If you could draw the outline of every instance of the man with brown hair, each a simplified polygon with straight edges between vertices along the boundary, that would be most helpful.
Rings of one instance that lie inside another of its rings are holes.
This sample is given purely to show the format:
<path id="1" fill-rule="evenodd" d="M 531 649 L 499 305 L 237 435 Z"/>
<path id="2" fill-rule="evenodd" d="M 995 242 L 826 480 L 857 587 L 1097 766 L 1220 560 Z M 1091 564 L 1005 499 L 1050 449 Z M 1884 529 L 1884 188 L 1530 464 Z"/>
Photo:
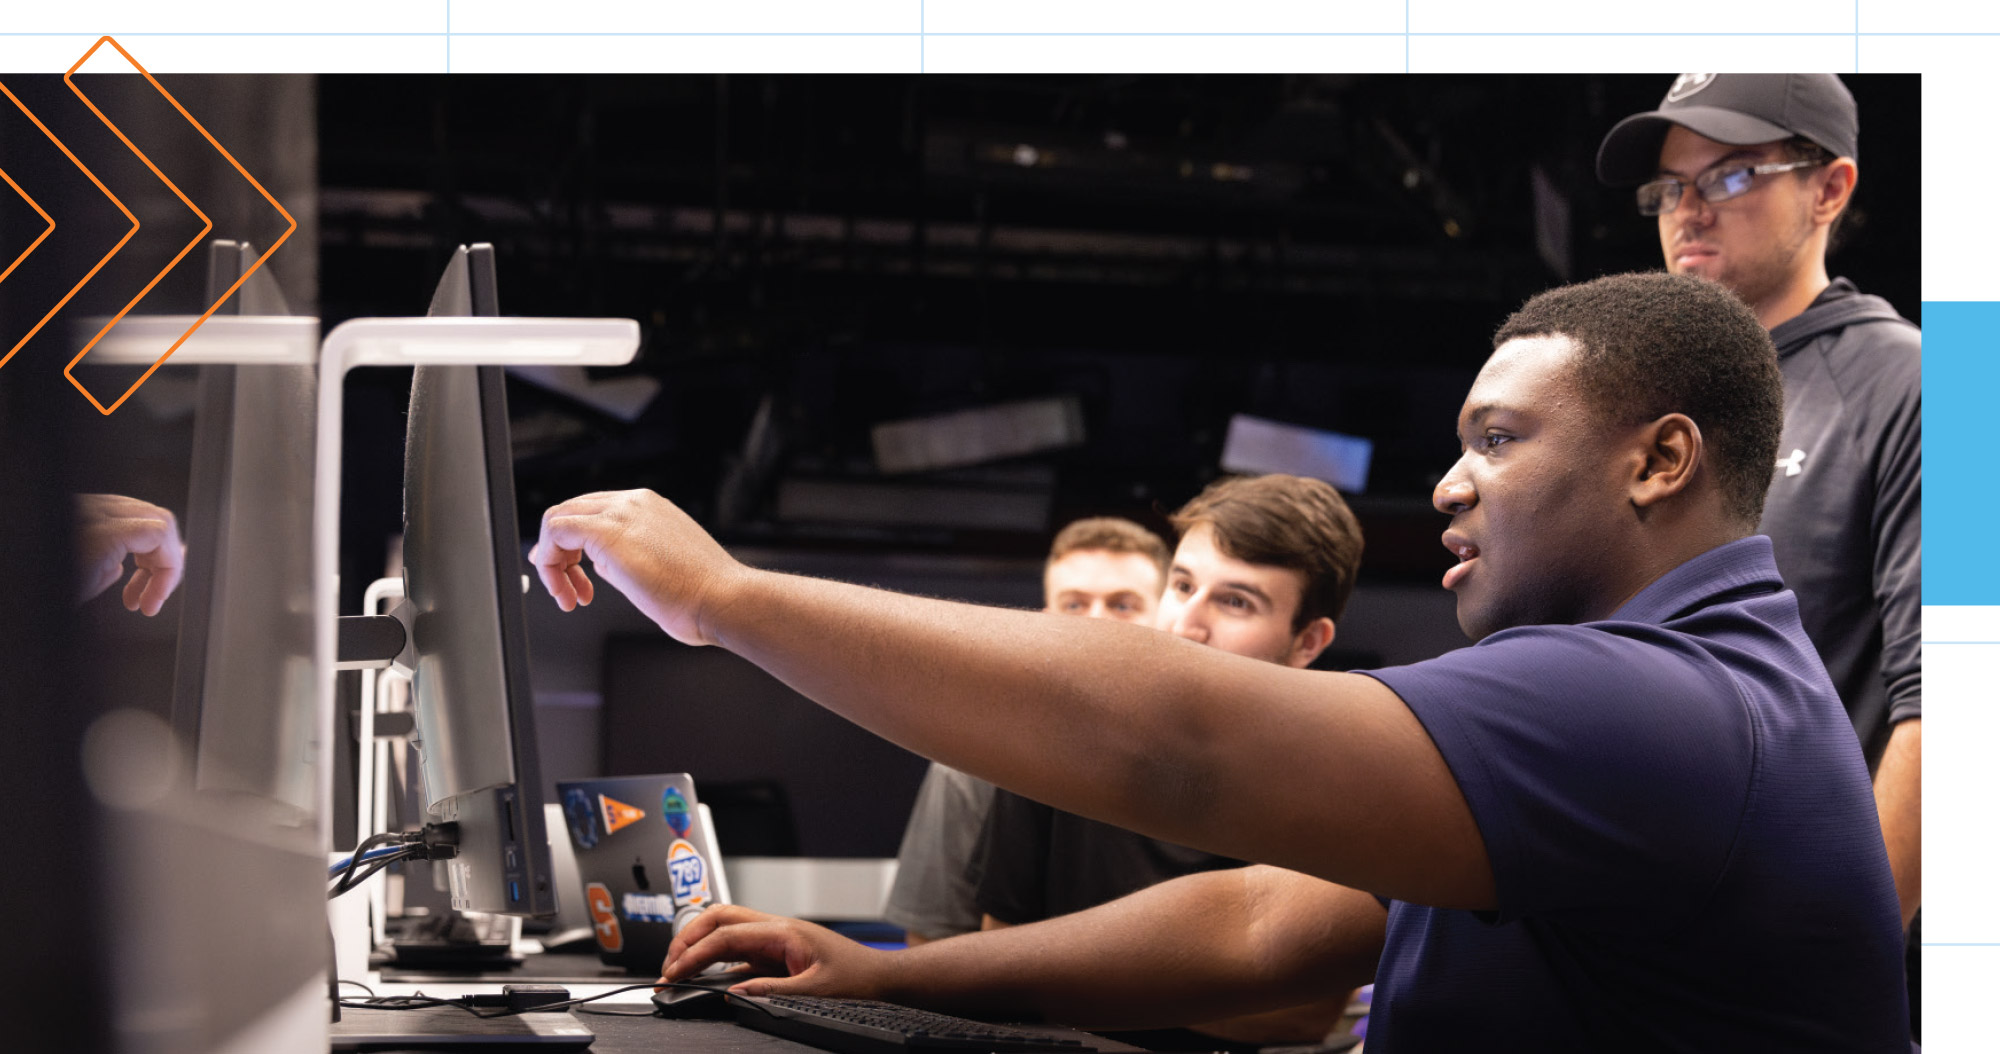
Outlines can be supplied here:
<path id="1" fill-rule="evenodd" d="M 1180 538 L 1157 626 L 1239 654 L 1301 668 L 1311 664 L 1333 640 L 1335 626 L 1353 589 L 1363 546 L 1359 524 L 1334 487 L 1319 480 L 1276 474 L 1222 479 L 1208 487 L 1169 518 Z M 1276 589 L 1231 590 L 1221 572 L 1245 572 L 1256 567 L 1280 572 Z M 1217 598 L 1217 613 L 1246 616 L 1235 623 L 1198 618 L 1199 605 Z M 1203 583 L 1222 586 L 1212 598 L 1201 595 Z"/>
<path id="2" fill-rule="evenodd" d="M 1072 522 L 1055 536 L 1045 563 L 1043 576 L 1045 611 L 1140 623 L 1151 621 L 1166 575 L 1170 557 L 1168 547 L 1158 535 L 1134 521 L 1113 517 L 1093 517 Z"/>
<path id="3" fill-rule="evenodd" d="M 921 785 L 899 850 L 897 875 L 883 911 L 885 920 L 904 929 L 908 943 L 914 945 L 979 929 L 981 917 L 967 873 L 996 794 L 990 782 L 933 762 Z M 1043 569 L 1045 612 L 1150 624 L 1165 581 L 1170 556 L 1167 546 L 1154 532 L 1135 522 L 1116 517 L 1093 517 L 1071 523 L 1055 536 Z"/>
<path id="4" fill-rule="evenodd" d="M 1335 637 L 1335 623 L 1351 593 L 1362 549 L 1359 525 L 1335 489 L 1322 481 L 1293 476 L 1228 477 L 1213 483 L 1169 518 L 1180 535 L 1154 625 L 1178 636 L 1236 654 L 1299 668 L 1310 665 Z M 1001 791 L 994 800 L 972 869 L 983 930 L 1024 923 L 1087 909 L 1179 875 L 1242 866 L 1243 861 L 1144 836 Z"/>
<path id="5" fill-rule="evenodd" d="M 1320 480 L 1284 475 L 1224 478 L 1210 485 L 1169 518 L 1179 535 L 1155 627 L 1219 650 L 1297 668 L 1311 665 L 1335 637 L 1335 624 L 1352 592 L 1362 550 L 1360 525 L 1334 487 Z M 1082 911 L 1180 876 L 1245 866 L 1240 859 L 1157 839 L 997 790 L 967 878 L 975 885 L 982 930 L 996 929 Z M 1346 1002 L 1344 990 L 1298 1012 L 1202 1025 L 1197 1036 L 1177 1032 L 1128 1037 L 1151 1049 L 1170 1049 L 1192 1042 L 1203 1051 L 1219 1045 L 1211 1036 L 1248 1044 L 1315 1041 L 1337 1022 Z"/>

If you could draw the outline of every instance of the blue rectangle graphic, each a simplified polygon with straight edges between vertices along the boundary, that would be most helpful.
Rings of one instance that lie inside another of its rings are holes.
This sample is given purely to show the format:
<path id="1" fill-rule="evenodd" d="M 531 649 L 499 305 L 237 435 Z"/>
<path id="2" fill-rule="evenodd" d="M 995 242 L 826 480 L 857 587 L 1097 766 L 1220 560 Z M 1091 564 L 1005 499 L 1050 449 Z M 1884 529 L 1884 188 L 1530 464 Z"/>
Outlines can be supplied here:
<path id="1" fill-rule="evenodd" d="M 1982 483 L 1994 466 L 1994 451 L 1988 447 L 1995 425 L 1995 398 L 2000 392 L 2000 302 L 1924 302 L 1923 422 L 1926 494 L 1923 571 L 1923 604 L 1928 605 L 2000 606 L 2000 566 L 1987 539 L 2000 508 L 1994 491 Z"/>

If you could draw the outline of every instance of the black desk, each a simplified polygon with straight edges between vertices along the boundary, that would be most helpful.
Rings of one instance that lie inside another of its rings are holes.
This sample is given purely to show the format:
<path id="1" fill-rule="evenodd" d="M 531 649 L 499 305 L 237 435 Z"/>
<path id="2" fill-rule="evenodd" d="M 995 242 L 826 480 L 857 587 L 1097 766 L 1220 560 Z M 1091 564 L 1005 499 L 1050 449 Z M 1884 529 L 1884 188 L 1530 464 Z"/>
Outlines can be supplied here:
<path id="1" fill-rule="evenodd" d="M 638 1014 L 647 1003 L 614 1003 L 606 999 L 571 1012 L 598 1037 L 588 1049 L 593 1054 L 791 1054 L 826 1054 L 819 1049 L 736 1025 L 731 1021 L 673 1020 Z M 383 969 L 382 980 L 386 983 L 423 986 L 425 994 L 449 997 L 460 994 L 461 986 L 530 982 L 567 984 L 620 985 L 644 983 L 654 979 L 604 966 L 594 953 L 529 955 L 519 969 L 453 974 Z M 1140 1052 L 1142 1048 L 1098 1037 L 1094 1044 L 1104 1052 Z M 362 994 L 350 987 L 343 993 L 350 997 Z M 438 1012 L 459 1014 L 463 1011 L 447 1009 Z"/>
<path id="2" fill-rule="evenodd" d="M 604 965 L 594 951 L 586 953 L 547 953 L 527 956 L 519 967 L 475 972 L 410 970 L 389 966 L 381 967 L 382 980 L 387 983 L 402 984 L 435 985 L 443 992 L 451 984 L 502 984 L 527 982 L 566 984 L 598 984 L 619 985 L 643 983 L 654 980 L 657 974 L 639 974 Z"/>
<path id="3" fill-rule="evenodd" d="M 669 1051 L 675 1054 L 825 1054 L 814 1048 L 745 1028 L 728 1021 L 669 1020 L 650 1016 L 613 1016 L 609 1014 L 589 1014 L 572 1011 L 574 1019 L 589 1029 L 596 1038 L 586 1050 L 592 1054 L 656 1054 Z M 436 1025 L 456 1034 L 461 1026 L 469 1031 L 475 1028 L 463 1012 L 454 1008 L 435 1008 L 428 1010 L 397 1012 L 396 1019 L 428 1016 L 429 1020 L 421 1025 L 412 1020 L 412 1032 L 424 1031 Z M 481 1051 L 507 1050 L 506 1041 L 495 1037 L 491 1044 L 472 1048 Z M 419 1051 L 427 1049 L 421 1045 L 383 1049 Z M 543 1048 L 528 1046 L 515 1048 L 525 1052 Z M 637 1006 L 618 1008 L 637 1012 Z M 361 1012 L 345 1011 L 351 1017 Z M 379 1027 L 396 1028 L 395 1023 Z"/>
<path id="4" fill-rule="evenodd" d="M 579 1013 L 578 1017 L 599 1036 L 588 1050 L 593 1054 L 659 1054 L 664 1051 L 678 1054 L 827 1054 L 815 1048 L 723 1021 L 675 1021 L 658 1018 L 622 1018 Z M 1140 1048 L 1099 1038 L 1096 1043 L 1100 1050 L 1114 1052 L 1140 1052 Z"/>

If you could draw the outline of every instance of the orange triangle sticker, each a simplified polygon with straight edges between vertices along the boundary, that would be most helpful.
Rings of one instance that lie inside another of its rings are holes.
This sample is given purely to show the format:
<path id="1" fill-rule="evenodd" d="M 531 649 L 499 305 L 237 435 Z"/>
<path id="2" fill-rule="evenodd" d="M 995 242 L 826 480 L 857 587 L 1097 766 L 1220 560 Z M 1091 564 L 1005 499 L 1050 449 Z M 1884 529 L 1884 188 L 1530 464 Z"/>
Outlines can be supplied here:
<path id="1" fill-rule="evenodd" d="M 616 832 L 644 818 L 645 814 L 644 810 L 600 794 L 599 798 L 606 822 L 607 834 Z"/>

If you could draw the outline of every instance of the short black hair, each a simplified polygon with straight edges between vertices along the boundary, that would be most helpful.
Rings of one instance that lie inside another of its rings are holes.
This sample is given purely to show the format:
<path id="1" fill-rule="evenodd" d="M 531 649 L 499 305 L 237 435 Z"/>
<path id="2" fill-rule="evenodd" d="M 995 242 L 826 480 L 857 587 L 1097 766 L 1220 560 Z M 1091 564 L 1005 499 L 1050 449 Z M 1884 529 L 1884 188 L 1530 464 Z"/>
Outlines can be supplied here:
<path id="1" fill-rule="evenodd" d="M 1698 425 L 1728 510 L 1750 526 L 1758 522 L 1770 482 L 1783 426 L 1783 388 L 1774 345 L 1750 308 L 1724 286 L 1697 277 L 1653 272 L 1615 275 L 1551 290 L 1531 299 L 1501 325 L 1494 338 L 1494 348 L 1518 337 L 1566 335 L 1577 347 L 1576 377 L 1585 394 L 1610 420 L 1637 425 L 1678 411 Z"/>

